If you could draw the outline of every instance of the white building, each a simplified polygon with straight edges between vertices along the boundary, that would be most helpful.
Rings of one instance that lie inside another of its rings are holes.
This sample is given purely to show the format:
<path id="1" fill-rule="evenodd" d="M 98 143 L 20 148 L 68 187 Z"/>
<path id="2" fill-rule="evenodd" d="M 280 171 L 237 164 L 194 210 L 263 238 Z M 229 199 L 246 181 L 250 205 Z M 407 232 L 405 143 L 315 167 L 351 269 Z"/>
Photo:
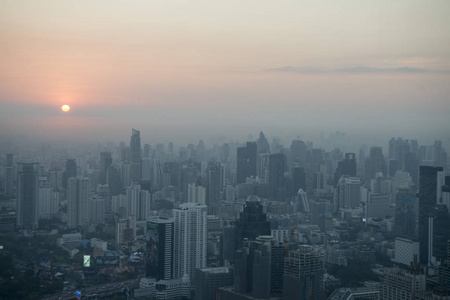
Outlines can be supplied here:
<path id="1" fill-rule="evenodd" d="M 193 182 L 192 184 L 188 184 L 188 202 L 191 203 L 203 204 L 203 206 L 206 202 L 206 188 L 205 188 L 201 186 L 196 186 Z"/>
<path id="2" fill-rule="evenodd" d="M 207 252 L 207 230 L 206 226 L 207 222 L 207 206 L 193 203 L 185 203 L 179 206 L 179 209 L 173 209 L 174 223 L 175 227 L 174 232 L 175 247 L 174 248 L 174 278 L 180 278 L 187 274 L 191 280 L 193 286 L 195 283 L 195 268 L 206 268 Z"/>
<path id="3" fill-rule="evenodd" d="M 58 212 L 59 206 L 59 194 L 58 192 L 54 192 L 52 187 L 40 187 L 39 190 L 39 197 L 38 218 L 41 219 L 46 219 L 51 218 Z"/>

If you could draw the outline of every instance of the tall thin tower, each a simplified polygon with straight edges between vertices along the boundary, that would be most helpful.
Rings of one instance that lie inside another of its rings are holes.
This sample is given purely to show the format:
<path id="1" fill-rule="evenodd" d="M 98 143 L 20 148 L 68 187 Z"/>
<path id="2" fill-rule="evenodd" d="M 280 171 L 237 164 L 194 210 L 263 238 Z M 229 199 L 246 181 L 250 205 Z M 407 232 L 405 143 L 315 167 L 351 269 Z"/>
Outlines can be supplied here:
<path id="1" fill-rule="evenodd" d="M 132 182 L 138 182 L 141 178 L 141 146 L 140 131 L 136 130 L 137 129 L 132 129 L 132 133 L 130 143 L 130 150 L 131 178 Z"/>
<path id="2" fill-rule="evenodd" d="M 68 179 L 68 212 L 67 210 L 68 218 L 68 227 L 72 227 L 84 226 L 89 222 L 90 218 L 90 208 L 89 187 L 90 183 L 89 178 L 80 178 L 72 177 Z"/>
<path id="3" fill-rule="evenodd" d="M 38 227 L 38 211 L 39 189 L 39 163 L 18 163 L 17 199 L 17 227 L 22 229 L 34 229 Z"/>

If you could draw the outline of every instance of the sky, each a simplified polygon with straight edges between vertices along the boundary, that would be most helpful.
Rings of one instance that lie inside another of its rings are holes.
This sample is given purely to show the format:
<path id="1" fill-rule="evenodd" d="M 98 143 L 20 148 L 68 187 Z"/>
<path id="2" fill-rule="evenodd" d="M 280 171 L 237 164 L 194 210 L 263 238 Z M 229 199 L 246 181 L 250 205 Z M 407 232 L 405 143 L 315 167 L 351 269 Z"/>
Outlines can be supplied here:
<path id="1" fill-rule="evenodd" d="M 202 1 L 12 1 L 0 0 L 0 135 L 25 135 L 50 139 L 72 139 L 128 141 L 133 127 L 137 128 L 146 142 L 192 142 L 222 137 L 244 141 L 250 133 L 257 137 L 261 129 L 268 136 L 309 139 L 338 131 L 365 139 L 394 137 L 417 138 L 431 144 L 436 138 L 450 144 L 450 0 L 418 1 L 413 0 L 381 1 L 361 0 L 321 1 L 314 0 Z M 71 105 L 69 113 L 60 111 L 63 104 Z"/>

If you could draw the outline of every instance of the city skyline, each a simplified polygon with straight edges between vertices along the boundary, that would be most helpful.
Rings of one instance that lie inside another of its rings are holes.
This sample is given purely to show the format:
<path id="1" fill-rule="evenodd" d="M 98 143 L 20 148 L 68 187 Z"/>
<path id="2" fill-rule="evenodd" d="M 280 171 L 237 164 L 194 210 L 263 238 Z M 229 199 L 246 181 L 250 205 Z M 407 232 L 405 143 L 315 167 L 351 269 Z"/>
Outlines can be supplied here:
<path id="1" fill-rule="evenodd" d="M 143 140 L 163 142 L 175 141 L 190 142 L 224 137 L 245 141 L 250 133 L 256 136 L 261 130 L 271 137 L 311 139 L 323 133 L 327 135 L 339 131 L 355 138 L 386 140 L 393 136 L 409 137 L 432 143 L 434 139 L 442 139 L 444 144 L 450 143 L 448 96 L 450 92 L 450 28 L 448 18 L 450 4 L 446 1 L 398 1 L 394 3 L 374 1 L 329 3 L 324 1 L 276 2 L 269 1 L 212 3 L 201 1 L 192 3 L 176 2 L 152 3 L 137 0 L 131 4 L 124 2 L 47 2 L 43 3 L 4 1 L 0 4 L 0 37 L 3 41 L 0 74 L 0 134 L 5 136 L 24 135 L 48 139 L 105 140 L 122 141 L 132 127 L 144 132 Z M 60 110 L 63 104 L 70 104 L 71 110 L 65 114 Z"/>

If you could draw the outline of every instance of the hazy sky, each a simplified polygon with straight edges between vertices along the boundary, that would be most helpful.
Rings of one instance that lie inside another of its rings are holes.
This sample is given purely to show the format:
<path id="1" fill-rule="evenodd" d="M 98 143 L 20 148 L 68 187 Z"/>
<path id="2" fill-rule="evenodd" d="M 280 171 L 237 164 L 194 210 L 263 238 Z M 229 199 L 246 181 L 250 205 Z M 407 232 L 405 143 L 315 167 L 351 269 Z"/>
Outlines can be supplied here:
<path id="1" fill-rule="evenodd" d="M 329 133 L 339 131 L 362 136 L 396 136 L 450 140 L 450 1 L 379 1 L 316 1 L 264 1 L 148 1 L 10 1 L 0 0 L 0 135 L 16 134 L 42 135 L 47 138 L 98 138 L 102 140 L 128 140 L 132 127 L 139 129 L 146 142 L 188 140 L 221 136 L 243 140 L 251 133 L 256 136 L 262 129 L 268 136 L 279 135 L 308 138 L 321 132 Z M 73 109 L 68 113 L 62 113 L 60 106 L 68 103 Z"/>

